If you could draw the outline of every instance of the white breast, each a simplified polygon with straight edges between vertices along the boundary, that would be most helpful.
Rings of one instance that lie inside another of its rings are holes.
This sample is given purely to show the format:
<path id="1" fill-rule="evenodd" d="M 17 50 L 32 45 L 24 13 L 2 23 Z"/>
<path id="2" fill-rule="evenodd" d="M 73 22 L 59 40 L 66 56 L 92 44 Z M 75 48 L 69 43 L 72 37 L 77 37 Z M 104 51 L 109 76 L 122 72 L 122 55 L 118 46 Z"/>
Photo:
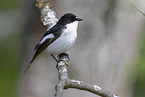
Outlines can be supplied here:
<path id="1" fill-rule="evenodd" d="M 63 53 L 67 51 L 72 48 L 72 47 L 75 43 L 77 37 L 77 33 L 78 21 L 76 21 L 72 23 L 66 25 L 67 28 L 63 30 L 63 31 L 60 37 L 52 43 L 52 44 L 47 47 L 47 52 L 49 52 L 51 54 L 58 54 Z"/>

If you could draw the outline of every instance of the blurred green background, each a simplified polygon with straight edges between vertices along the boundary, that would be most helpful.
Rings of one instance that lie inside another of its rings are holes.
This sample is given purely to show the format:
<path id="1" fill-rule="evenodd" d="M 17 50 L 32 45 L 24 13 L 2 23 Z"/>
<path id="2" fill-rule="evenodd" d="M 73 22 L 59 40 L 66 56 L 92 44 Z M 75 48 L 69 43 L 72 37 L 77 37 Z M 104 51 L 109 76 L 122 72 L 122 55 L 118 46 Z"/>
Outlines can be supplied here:
<path id="1" fill-rule="evenodd" d="M 23 29 L 23 12 L 21 8 L 21 4 L 20 0 L 0 0 L 0 97 L 17 97 L 17 90 L 19 75 L 20 69 L 21 71 L 21 66 L 23 46 L 23 42 L 22 37 L 23 33 L 22 29 Z M 145 51 L 145 29 L 144 29 L 142 37 L 139 41 L 140 55 L 138 58 L 137 65 L 137 78 L 135 83 L 133 87 L 134 87 L 134 97 L 144 97 L 145 93 Z"/>
<path id="2" fill-rule="evenodd" d="M 19 26 L 17 25 L 20 25 L 15 23 L 19 23 L 18 18 L 16 17 L 20 17 L 20 2 L 17 1 L 19 0 L 0 0 L 0 97 L 17 97 L 17 92 L 18 79 L 20 66 L 21 58 L 22 42 L 21 35 L 22 33 L 20 28 Z"/>
<path id="3" fill-rule="evenodd" d="M 143 35 L 141 39 L 140 40 L 139 47 L 140 45 L 139 49 L 140 47 L 140 54 L 138 58 L 137 67 L 137 77 L 136 81 L 134 85 L 134 97 L 144 97 L 145 95 L 145 91 L 144 93 L 145 87 L 145 28 L 143 31 Z"/>
<path id="4" fill-rule="evenodd" d="M 20 0 L 1 0 L 0 3 L 0 10 L 3 11 L 8 10 L 15 9 L 19 8 L 19 2 L 18 1 Z"/>

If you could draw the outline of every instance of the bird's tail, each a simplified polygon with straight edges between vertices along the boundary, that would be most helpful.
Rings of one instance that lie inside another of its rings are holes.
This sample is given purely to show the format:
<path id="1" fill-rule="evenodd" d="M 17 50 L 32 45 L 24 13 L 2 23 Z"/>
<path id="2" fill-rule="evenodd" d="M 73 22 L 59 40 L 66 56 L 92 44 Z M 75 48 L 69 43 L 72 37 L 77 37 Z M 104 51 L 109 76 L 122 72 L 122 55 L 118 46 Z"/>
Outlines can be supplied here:
<path id="1" fill-rule="evenodd" d="M 35 60 L 39 53 L 35 52 L 35 53 L 32 59 L 24 71 L 24 73 L 30 68 L 34 60 Z"/>
<path id="2" fill-rule="evenodd" d="M 32 63 L 30 62 L 26 68 L 25 68 L 24 72 L 25 74 L 27 70 L 31 67 Z"/>
<path id="3" fill-rule="evenodd" d="M 32 64 L 36 57 L 34 56 L 26 68 L 25 67 L 24 73 L 30 68 Z"/>

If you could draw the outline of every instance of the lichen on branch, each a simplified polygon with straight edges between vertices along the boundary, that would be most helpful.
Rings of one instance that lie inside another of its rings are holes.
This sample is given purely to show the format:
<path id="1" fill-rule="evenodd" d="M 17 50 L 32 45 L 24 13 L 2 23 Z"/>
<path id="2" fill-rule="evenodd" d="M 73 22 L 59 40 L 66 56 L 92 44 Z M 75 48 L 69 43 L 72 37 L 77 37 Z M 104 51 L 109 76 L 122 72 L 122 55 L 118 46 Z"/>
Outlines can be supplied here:
<path id="1" fill-rule="evenodd" d="M 54 10 L 53 12 L 53 7 L 50 2 L 49 0 L 37 0 L 36 5 L 37 6 L 39 7 L 41 15 L 41 20 L 44 26 L 47 27 L 47 30 L 53 26 L 55 25 L 58 20 L 56 17 L 56 14 Z"/>

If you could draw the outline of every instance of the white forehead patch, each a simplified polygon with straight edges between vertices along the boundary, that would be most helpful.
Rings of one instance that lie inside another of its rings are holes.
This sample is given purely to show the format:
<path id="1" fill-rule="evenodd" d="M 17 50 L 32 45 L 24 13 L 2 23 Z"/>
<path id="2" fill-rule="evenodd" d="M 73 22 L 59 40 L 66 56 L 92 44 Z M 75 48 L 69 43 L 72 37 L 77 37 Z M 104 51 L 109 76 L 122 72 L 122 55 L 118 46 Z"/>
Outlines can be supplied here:
<path id="1" fill-rule="evenodd" d="M 40 42 L 41 44 L 47 39 L 54 38 L 54 35 L 52 34 L 50 34 L 44 37 L 43 38 Z"/>

